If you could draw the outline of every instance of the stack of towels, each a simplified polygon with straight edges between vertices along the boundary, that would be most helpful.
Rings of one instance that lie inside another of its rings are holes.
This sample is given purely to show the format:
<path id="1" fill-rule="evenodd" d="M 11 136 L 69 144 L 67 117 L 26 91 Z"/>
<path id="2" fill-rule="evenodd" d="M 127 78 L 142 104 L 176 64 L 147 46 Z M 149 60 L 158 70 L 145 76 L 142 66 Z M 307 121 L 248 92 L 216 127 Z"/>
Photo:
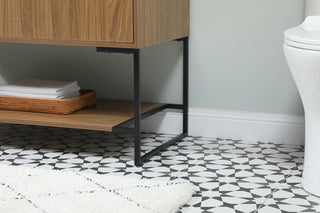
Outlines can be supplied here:
<path id="1" fill-rule="evenodd" d="M 0 85 L 0 96 L 12 96 L 23 97 L 38 98 L 61 99 L 67 99 L 76 97 L 80 95 L 79 90 L 81 89 L 78 85 L 77 81 L 70 82 L 56 81 L 45 80 L 33 79 L 23 79 L 11 84 L 4 85 Z"/>

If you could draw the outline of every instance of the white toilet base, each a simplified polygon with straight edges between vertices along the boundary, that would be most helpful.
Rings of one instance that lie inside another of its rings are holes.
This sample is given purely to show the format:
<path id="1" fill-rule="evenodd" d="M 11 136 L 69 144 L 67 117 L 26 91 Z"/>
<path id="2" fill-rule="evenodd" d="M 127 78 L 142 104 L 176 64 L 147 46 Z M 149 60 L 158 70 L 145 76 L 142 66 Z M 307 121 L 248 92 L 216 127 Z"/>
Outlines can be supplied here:
<path id="1" fill-rule="evenodd" d="M 291 71 L 299 91 L 304 106 L 305 112 L 306 135 L 305 144 L 304 167 L 302 182 L 302 187 L 308 192 L 317 196 L 320 196 L 320 51 L 306 50 L 284 45 L 284 50 Z"/>
<path id="2" fill-rule="evenodd" d="M 315 119 L 306 117 L 306 135 L 305 148 L 304 163 L 304 167 L 302 179 L 302 187 L 308 192 L 317 196 L 320 196 L 320 121 L 319 123 L 320 114 L 314 115 L 313 116 L 318 118 Z"/>

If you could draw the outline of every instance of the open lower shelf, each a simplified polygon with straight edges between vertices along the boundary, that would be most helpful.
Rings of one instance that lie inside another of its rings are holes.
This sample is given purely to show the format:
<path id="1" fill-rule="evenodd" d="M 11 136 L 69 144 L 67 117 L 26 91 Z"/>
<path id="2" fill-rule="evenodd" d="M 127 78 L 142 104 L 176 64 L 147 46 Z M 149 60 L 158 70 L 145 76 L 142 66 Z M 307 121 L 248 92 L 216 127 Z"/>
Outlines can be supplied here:
<path id="1" fill-rule="evenodd" d="M 41 113 L 0 110 L 0 122 L 7 123 L 34 125 L 48 126 L 83 129 L 93 130 L 108 131 L 112 131 L 112 128 L 117 125 L 134 117 L 134 106 L 133 102 L 129 101 L 101 100 L 98 100 L 96 105 L 73 113 L 69 115 L 64 115 Z M 157 103 L 141 103 L 141 113 L 146 112 L 162 105 L 163 104 Z"/>

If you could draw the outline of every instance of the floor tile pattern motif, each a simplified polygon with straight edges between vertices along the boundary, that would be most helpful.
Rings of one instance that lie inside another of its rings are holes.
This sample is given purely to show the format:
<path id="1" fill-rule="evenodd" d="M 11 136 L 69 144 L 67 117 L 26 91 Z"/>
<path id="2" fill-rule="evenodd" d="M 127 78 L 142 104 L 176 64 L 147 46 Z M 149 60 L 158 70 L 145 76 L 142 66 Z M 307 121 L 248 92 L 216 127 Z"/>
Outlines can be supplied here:
<path id="1" fill-rule="evenodd" d="M 187 213 L 209 212 L 222 213 L 230 213 L 255 212 L 259 213 L 314 212 L 320 212 L 320 198 L 307 194 L 300 186 L 303 164 L 304 151 L 302 146 L 298 146 L 268 143 L 197 137 L 188 137 L 145 164 L 140 168 L 134 167 L 133 156 L 133 136 L 126 134 L 114 134 L 103 132 L 69 129 L 20 125 L 0 124 L 0 164 L 29 166 L 50 169 L 81 171 L 104 174 L 122 175 L 158 179 L 183 181 L 187 180 L 196 185 L 197 191 L 190 202 L 183 207 L 180 212 Z M 142 137 L 143 150 L 150 150 L 172 137 L 171 135 L 145 133 Z"/>

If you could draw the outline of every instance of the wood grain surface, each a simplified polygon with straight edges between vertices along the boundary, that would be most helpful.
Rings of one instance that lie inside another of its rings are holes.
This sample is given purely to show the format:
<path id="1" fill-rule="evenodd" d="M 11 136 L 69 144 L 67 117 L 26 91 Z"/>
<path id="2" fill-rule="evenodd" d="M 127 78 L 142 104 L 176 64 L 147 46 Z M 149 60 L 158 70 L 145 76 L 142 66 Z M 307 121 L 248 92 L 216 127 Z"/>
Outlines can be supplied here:
<path id="1" fill-rule="evenodd" d="M 185 37 L 189 35 L 189 21 L 190 5 L 189 0 L 137 0 L 136 8 L 137 14 L 134 14 L 137 16 L 135 24 L 137 32 L 137 39 L 138 47 L 144 47 L 180 38 Z"/>
<path id="2" fill-rule="evenodd" d="M 176 39 L 184 37 L 189 35 L 189 22 L 190 0 L 0 0 L 0 42 L 31 43 L 85 46 L 116 47 L 123 48 L 140 48 Z"/>
<path id="3" fill-rule="evenodd" d="M 101 100 L 97 100 L 97 105 L 76 112 L 69 115 L 50 114 L 44 113 L 24 112 L 20 111 L 16 111 L 0 110 L 0 122 L 7 123 L 34 125 L 49 126 L 70 128 L 83 129 L 93 130 L 108 131 L 112 131 L 112 127 L 132 118 L 134 115 L 134 108 L 133 102 L 129 101 Z M 156 107 L 162 105 L 158 103 L 142 103 L 141 108 L 141 112 L 143 113 Z"/>
<path id="4" fill-rule="evenodd" d="M 57 44 L 61 40 L 92 41 L 115 42 L 133 42 L 133 9 L 132 0 L 0 0 L 0 37 L 15 39 L 27 39 L 57 40 Z"/>

